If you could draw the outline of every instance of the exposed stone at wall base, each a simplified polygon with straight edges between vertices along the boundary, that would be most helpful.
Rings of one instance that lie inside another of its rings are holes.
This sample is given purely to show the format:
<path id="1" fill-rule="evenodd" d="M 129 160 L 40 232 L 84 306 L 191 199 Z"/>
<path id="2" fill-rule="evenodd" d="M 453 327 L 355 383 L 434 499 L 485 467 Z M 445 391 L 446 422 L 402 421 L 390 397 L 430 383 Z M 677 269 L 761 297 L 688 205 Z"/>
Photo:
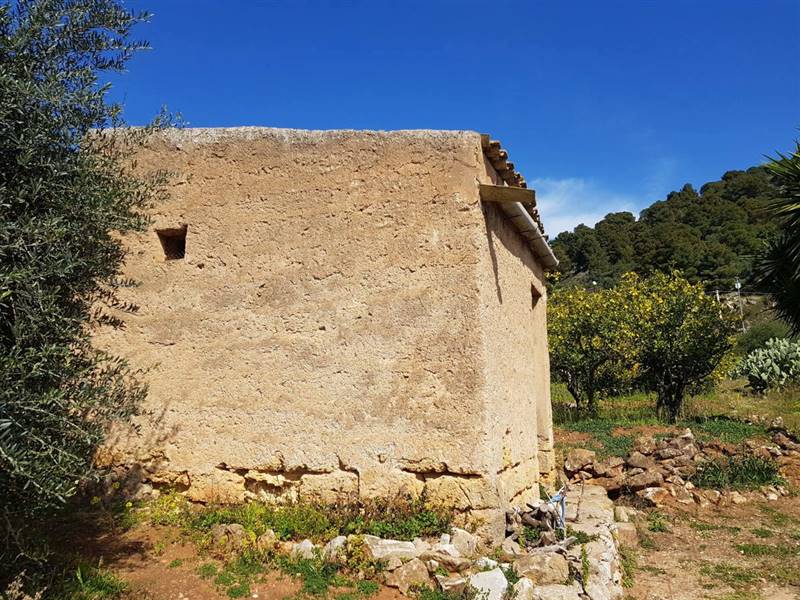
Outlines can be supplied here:
<path id="1" fill-rule="evenodd" d="M 413 597 L 414 585 L 436 586 L 444 592 L 457 592 L 469 587 L 488 600 L 501 600 L 513 592 L 515 600 L 617 600 L 623 596 L 620 561 L 617 546 L 620 528 L 631 523 L 614 523 L 614 507 L 603 488 L 595 486 L 576 486 L 567 493 L 567 520 L 571 531 L 586 533 L 593 540 L 580 545 L 574 537 L 557 543 L 538 547 L 522 548 L 510 537 L 493 554 L 499 561 L 481 554 L 482 549 L 476 535 L 457 527 L 439 537 L 406 541 L 382 539 L 373 535 L 336 537 L 323 546 L 317 546 L 309 540 L 279 543 L 272 531 L 262 536 L 270 549 L 296 556 L 313 556 L 317 553 L 333 563 L 344 561 L 349 544 L 360 544 L 364 555 L 384 563 L 383 583 Z M 234 549 L 240 546 L 236 541 L 244 536 L 242 525 L 233 524 L 217 524 L 212 532 L 216 545 Z M 512 571 L 516 574 L 517 582 L 512 586 L 507 576 Z M 628 518 L 627 508 L 620 507 L 620 518 Z"/>

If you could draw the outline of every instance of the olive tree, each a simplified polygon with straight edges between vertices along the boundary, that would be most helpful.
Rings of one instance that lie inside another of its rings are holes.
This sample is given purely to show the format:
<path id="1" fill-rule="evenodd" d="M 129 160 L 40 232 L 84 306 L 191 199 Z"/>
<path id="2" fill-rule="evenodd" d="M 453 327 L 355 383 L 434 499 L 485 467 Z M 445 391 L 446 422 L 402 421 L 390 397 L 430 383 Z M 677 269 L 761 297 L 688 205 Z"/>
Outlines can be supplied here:
<path id="1" fill-rule="evenodd" d="M 0 4 L 0 563 L 7 569 L 30 548 L 25 527 L 59 509 L 93 475 L 92 456 L 113 421 L 131 416 L 145 391 L 124 361 L 93 348 L 90 335 L 95 326 L 121 324 L 107 307 L 130 309 L 117 300 L 124 250 L 118 234 L 142 229 L 147 223 L 146 209 L 162 194 L 163 175 L 138 176 L 129 158 L 151 129 L 125 130 L 118 106 L 107 100 L 108 87 L 99 81 L 103 72 L 121 71 L 131 55 L 147 44 L 128 40 L 132 28 L 149 16 L 130 12 L 115 0 L 10 0 Z"/>

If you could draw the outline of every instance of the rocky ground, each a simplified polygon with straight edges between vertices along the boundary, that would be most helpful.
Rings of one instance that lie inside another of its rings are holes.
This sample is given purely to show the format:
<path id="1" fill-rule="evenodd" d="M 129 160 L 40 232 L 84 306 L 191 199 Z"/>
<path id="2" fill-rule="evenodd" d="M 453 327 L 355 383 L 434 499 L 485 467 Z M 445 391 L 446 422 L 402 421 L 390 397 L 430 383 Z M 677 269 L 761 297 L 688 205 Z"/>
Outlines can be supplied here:
<path id="1" fill-rule="evenodd" d="M 564 472 L 575 485 L 584 482 L 603 486 L 616 501 L 618 518 L 634 523 L 635 532 L 626 531 L 622 550 L 632 574 L 625 596 L 633 600 L 686 600 L 693 599 L 756 600 L 800 598 L 800 504 L 796 498 L 800 479 L 800 444 L 779 419 L 761 423 L 762 429 L 754 428 L 752 436 L 734 443 L 705 435 L 697 436 L 689 429 L 675 431 L 662 427 L 616 427 L 613 436 L 598 436 L 607 442 L 626 436 L 632 439 L 630 450 L 621 455 L 609 454 L 601 444 L 598 452 L 579 447 L 564 448 Z M 764 466 L 778 467 L 777 480 L 759 485 L 759 478 L 768 479 Z M 570 442 L 590 447 L 592 440 L 573 438 Z"/>

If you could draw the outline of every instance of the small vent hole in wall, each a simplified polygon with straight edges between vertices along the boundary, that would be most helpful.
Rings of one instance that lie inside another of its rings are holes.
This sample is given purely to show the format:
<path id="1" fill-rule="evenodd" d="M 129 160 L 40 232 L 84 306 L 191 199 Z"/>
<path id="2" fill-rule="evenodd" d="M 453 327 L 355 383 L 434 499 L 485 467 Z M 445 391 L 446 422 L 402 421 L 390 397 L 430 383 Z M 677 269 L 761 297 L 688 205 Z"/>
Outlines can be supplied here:
<path id="1" fill-rule="evenodd" d="M 531 284 L 531 309 L 535 309 L 538 302 L 541 297 L 541 294 L 535 286 L 534 284 Z"/>
<path id="2" fill-rule="evenodd" d="M 187 226 L 186 224 L 176 228 L 157 229 L 156 232 L 164 252 L 165 260 L 170 260 L 183 259 L 185 255 Z"/>

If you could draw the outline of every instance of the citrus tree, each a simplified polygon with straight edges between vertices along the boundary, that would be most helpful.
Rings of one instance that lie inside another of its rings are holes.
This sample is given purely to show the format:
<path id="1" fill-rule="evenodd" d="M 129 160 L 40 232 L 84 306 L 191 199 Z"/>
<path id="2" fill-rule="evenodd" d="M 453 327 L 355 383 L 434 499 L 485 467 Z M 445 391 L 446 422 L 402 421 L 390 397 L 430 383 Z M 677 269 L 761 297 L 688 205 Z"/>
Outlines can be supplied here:
<path id="1" fill-rule="evenodd" d="M 736 328 L 735 316 L 712 296 L 705 293 L 702 284 L 692 284 L 675 273 L 669 274 L 657 273 L 644 279 L 632 274 L 624 276 L 621 285 L 623 296 L 628 299 L 626 314 L 630 327 L 634 334 L 635 355 L 640 369 L 638 380 L 647 389 L 657 394 L 657 411 L 671 422 L 676 421 L 681 412 L 687 392 L 708 382 L 715 374 L 733 347 Z"/>
<path id="2" fill-rule="evenodd" d="M 596 412 L 599 399 L 618 391 L 630 384 L 636 374 L 634 338 L 630 320 L 625 317 L 625 295 L 615 288 L 593 291 L 581 288 L 568 288 L 554 291 L 548 301 L 548 332 L 550 349 L 551 369 L 558 379 L 562 380 L 575 401 L 579 411 Z"/>

